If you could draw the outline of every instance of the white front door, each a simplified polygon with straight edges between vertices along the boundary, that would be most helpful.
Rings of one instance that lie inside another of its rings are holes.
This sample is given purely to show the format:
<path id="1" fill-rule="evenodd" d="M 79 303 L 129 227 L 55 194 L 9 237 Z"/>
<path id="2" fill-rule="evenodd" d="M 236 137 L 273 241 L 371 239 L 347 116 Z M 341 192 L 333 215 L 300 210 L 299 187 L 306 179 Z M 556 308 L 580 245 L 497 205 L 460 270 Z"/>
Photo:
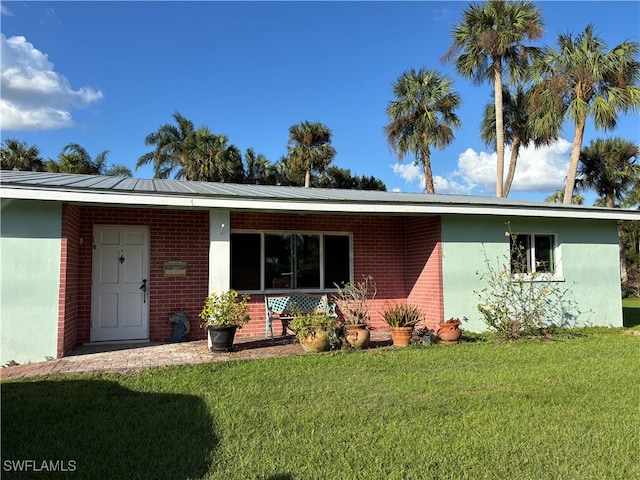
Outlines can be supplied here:
<path id="1" fill-rule="evenodd" d="M 148 286 L 149 258 L 148 233 L 147 227 L 111 226 L 94 226 L 93 259 L 91 341 L 139 340 L 148 338 L 149 297 Z"/>

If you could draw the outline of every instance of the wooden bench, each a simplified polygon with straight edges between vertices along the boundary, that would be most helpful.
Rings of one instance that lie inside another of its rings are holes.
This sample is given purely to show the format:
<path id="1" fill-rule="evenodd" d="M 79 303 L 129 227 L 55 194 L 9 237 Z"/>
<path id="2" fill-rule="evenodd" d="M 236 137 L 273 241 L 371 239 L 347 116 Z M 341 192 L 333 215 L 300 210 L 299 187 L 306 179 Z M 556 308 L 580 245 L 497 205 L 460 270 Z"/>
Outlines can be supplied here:
<path id="1" fill-rule="evenodd" d="M 265 295 L 266 321 L 266 328 L 265 337 L 269 337 L 274 338 L 273 331 L 273 320 L 280 320 L 282 324 L 282 335 L 285 335 L 288 323 L 296 314 L 302 314 L 317 313 L 336 317 L 335 305 L 329 303 L 327 295 L 295 294 L 290 294 L 286 295 Z"/>

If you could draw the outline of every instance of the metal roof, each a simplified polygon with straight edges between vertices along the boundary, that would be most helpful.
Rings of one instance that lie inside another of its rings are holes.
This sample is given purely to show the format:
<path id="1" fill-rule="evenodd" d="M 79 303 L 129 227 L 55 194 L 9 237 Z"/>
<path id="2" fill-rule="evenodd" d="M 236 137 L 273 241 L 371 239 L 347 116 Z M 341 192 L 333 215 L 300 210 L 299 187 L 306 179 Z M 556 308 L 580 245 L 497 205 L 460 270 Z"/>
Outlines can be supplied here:
<path id="1" fill-rule="evenodd" d="M 62 201 L 72 203 L 111 204 L 143 206 L 161 206 L 171 208 L 223 208 L 251 210 L 340 213 L 423 214 L 456 214 L 515 215 L 544 217 L 640 220 L 640 211 L 553 204 L 491 197 L 413 193 L 259 185 L 252 185 L 153 179 L 146 179 L 37 172 L 18 172 L 0 171 L 0 197 L 9 198 Z"/>

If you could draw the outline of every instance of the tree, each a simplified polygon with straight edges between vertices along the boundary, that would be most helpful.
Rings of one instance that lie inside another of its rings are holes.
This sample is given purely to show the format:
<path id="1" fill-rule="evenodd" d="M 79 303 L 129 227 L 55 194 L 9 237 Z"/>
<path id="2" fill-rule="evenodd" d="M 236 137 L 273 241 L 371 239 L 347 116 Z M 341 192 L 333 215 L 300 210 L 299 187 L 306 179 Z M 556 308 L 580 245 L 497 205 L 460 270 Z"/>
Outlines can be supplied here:
<path id="1" fill-rule="evenodd" d="M 433 70 L 419 69 L 418 71 L 411 69 L 402 74 L 392 85 L 395 98 L 387 105 L 387 114 L 391 122 L 383 128 L 389 144 L 400 160 L 409 152 L 415 153 L 415 165 L 422 164 L 425 180 L 425 189 L 427 193 L 434 194 L 433 176 L 431 166 L 431 147 L 442 149 L 454 140 L 454 131 L 460 128 L 461 122 L 455 112 L 461 101 L 460 95 L 450 89 L 453 81 Z"/>
<path id="2" fill-rule="evenodd" d="M 609 208 L 615 208 L 615 200 L 621 201 L 629 189 L 637 185 L 640 179 L 640 164 L 636 163 L 640 156 L 640 147 L 632 142 L 623 139 L 619 137 L 608 139 L 596 139 L 581 151 L 579 159 L 580 163 L 578 171 L 576 186 L 578 190 L 592 189 L 605 199 L 605 205 Z"/>
<path id="3" fill-rule="evenodd" d="M 185 156 L 186 160 L 176 174 L 176 178 L 183 178 L 187 180 L 215 182 L 242 183 L 245 177 L 241 154 L 237 147 L 230 145 L 228 137 L 223 134 L 214 134 L 206 127 L 199 127 L 193 134 L 191 149 Z"/>
<path id="4" fill-rule="evenodd" d="M 538 40 L 543 34 L 543 23 L 541 11 L 532 2 L 492 0 L 481 4 L 471 4 L 463 13 L 463 20 L 453 28 L 453 44 L 444 56 L 444 61 L 454 61 L 457 72 L 466 78 L 470 78 L 477 84 L 491 82 L 494 88 L 495 110 L 495 139 L 497 162 L 497 178 L 496 193 L 497 197 L 503 197 L 504 163 L 503 82 L 503 71 L 508 73 L 507 83 L 514 84 L 528 77 L 530 64 L 537 56 L 540 49 L 523 45 L 525 40 Z"/>
<path id="5" fill-rule="evenodd" d="M 275 185 L 277 184 L 277 178 L 275 168 L 263 154 L 256 154 L 252 148 L 248 148 L 245 152 L 244 158 L 245 172 L 245 183 L 252 184 Z"/>
<path id="6" fill-rule="evenodd" d="M 28 146 L 26 142 L 13 139 L 6 139 L 4 145 L 0 150 L 0 164 L 2 170 L 27 171 L 45 171 L 45 164 L 40 155 L 39 149 L 36 145 Z"/>
<path id="7" fill-rule="evenodd" d="M 289 166 L 291 169 L 304 171 L 305 175 L 304 187 L 309 188 L 311 181 L 311 172 L 314 171 L 321 173 L 332 161 L 336 154 L 336 150 L 331 144 L 331 137 L 332 133 L 330 129 L 324 125 L 318 122 L 310 122 L 305 120 L 301 123 L 290 127 L 289 132 L 288 148 Z"/>
<path id="8" fill-rule="evenodd" d="M 48 172 L 79 174 L 131 177 L 133 172 L 127 167 L 120 164 L 108 166 L 106 162 L 109 151 L 102 151 L 94 158 L 91 157 L 85 148 L 76 143 L 68 143 L 62 150 L 58 157 L 58 160 L 51 160 L 47 162 L 46 168 Z"/>
<path id="9" fill-rule="evenodd" d="M 164 124 L 157 131 L 150 134 L 145 138 L 145 146 L 155 146 L 154 150 L 143 155 L 139 158 L 136 164 L 136 170 L 147 163 L 153 163 L 154 167 L 154 178 L 164 179 L 169 178 L 176 170 L 180 171 L 188 161 L 191 153 L 195 147 L 195 133 L 194 124 L 176 111 L 172 116 L 178 125 Z"/>
<path id="10" fill-rule="evenodd" d="M 622 200 L 628 190 L 638 184 L 640 177 L 640 166 L 636 162 L 640 154 L 640 146 L 619 137 L 605 140 L 598 139 L 591 142 L 589 146 L 584 148 L 580 154 L 580 162 L 577 185 L 578 189 L 594 189 L 600 196 L 604 197 L 605 205 L 609 208 L 615 208 L 615 200 Z M 622 284 L 626 286 L 628 279 L 623 236 L 619 225 L 619 239 L 621 278 Z"/>
<path id="11" fill-rule="evenodd" d="M 564 190 L 558 190 L 551 195 L 545 198 L 545 202 L 550 203 L 555 203 L 562 204 L 564 196 Z M 574 193 L 572 203 L 576 205 L 584 205 L 584 196 Z"/>
<path id="12" fill-rule="evenodd" d="M 314 182 L 318 187 L 323 188 L 356 189 L 354 190 L 371 190 L 386 191 L 386 186 L 382 181 L 374 177 L 359 176 L 352 176 L 350 169 L 343 169 L 336 166 L 330 166 Z"/>
<path id="13" fill-rule="evenodd" d="M 521 147 L 526 147 L 532 142 L 537 147 L 549 144 L 557 138 L 557 131 L 545 132 L 533 130 L 534 125 L 530 118 L 529 110 L 531 91 L 518 86 L 513 93 L 507 88 L 503 88 L 504 143 L 511 146 L 511 155 L 507 175 L 502 188 L 503 197 L 508 197 L 514 178 Z M 489 103 L 485 107 L 481 128 L 481 137 L 487 145 L 495 145 L 496 137 L 496 126 L 495 103 Z"/>
<path id="14" fill-rule="evenodd" d="M 593 117 L 596 129 L 607 130 L 615 128 L 618 114 L 636 110 L 640 104 L 640 89 L 637 84 L 640 78 L 640 64 L 636 59 L 640 46 L 637 42 L 626 41 L 607 51 L 603 40 L 594 35 L 594 27 L 590 23 L 580 35 L 564 34 L 559 35 L 557 41 L 557 49 L 546 47 L 543 56 L 536 64 L 535 75 L 540 79 L 535 88 L 533 100 L 536 111 L 536 120 L 547 126 L 554 126 L 559 129 L 563 121 L 568 120 L 574 125 L 575 130 L 564 194 L 564 204 L 570 204 L 575 184 L 585 128 L 588 117 Z"/>

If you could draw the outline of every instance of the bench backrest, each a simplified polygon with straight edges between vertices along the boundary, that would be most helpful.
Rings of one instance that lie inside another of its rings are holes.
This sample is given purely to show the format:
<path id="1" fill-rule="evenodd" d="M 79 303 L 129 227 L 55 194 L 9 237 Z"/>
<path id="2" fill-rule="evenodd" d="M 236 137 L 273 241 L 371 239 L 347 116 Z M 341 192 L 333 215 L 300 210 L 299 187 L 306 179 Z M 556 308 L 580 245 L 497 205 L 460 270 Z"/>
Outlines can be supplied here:
<path id="1" fill-rule="evenodd" d="M 316 296 L 306 295 L 285 295 L 283 296 L 265 296 L 265 301 L 268 311 L 277 314 L 312 313 L 328 313 L 328 299 L 327 295 Z"/>

